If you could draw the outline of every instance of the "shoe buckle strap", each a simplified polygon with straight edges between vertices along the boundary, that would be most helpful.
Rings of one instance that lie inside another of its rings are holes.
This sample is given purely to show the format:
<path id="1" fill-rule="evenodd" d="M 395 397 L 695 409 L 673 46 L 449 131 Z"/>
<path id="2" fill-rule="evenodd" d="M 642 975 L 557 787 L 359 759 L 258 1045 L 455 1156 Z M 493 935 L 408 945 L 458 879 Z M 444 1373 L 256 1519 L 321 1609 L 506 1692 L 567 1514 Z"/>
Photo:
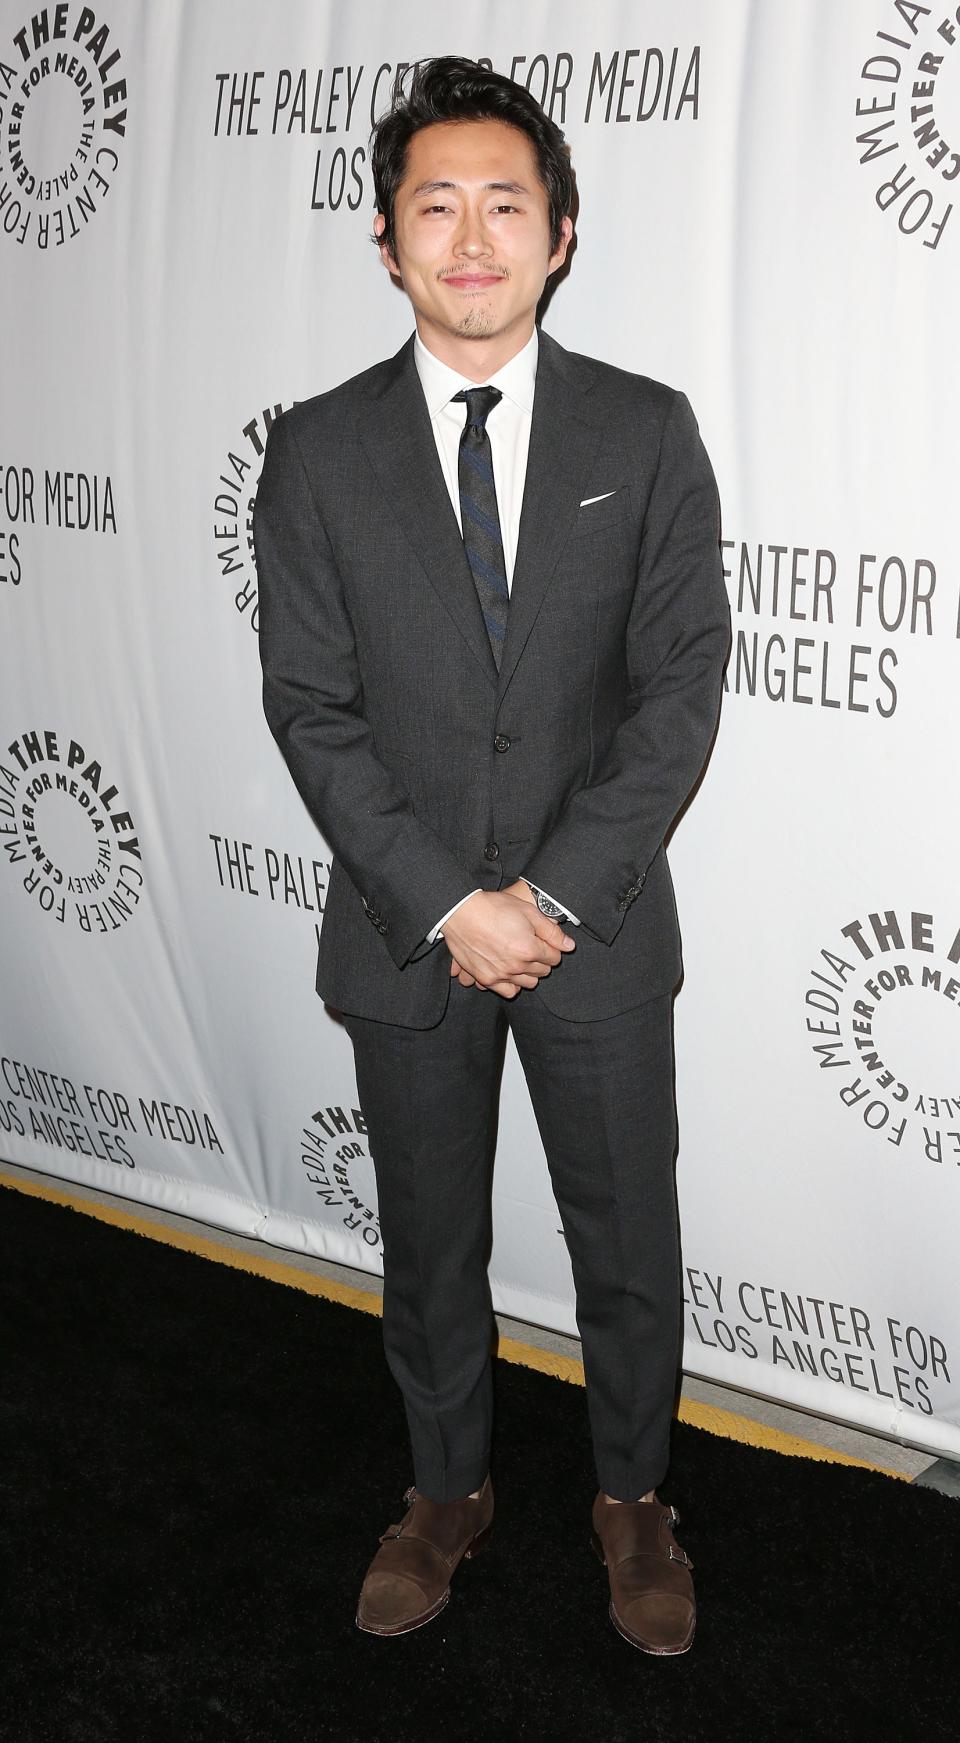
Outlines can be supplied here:
<path id="1" fill-rule="evenodd" d="M 397 1525 L 390 1528 L 379 1537 L 379 1542 L 394 1540 L 400 1537 L 406 1522 L 406 1518 Z M 417 1492 L 415 1485 L 411 1485 L 404 1493 L 403 1499 L 407 1506 L 408 1515 L 416 1499 Z"/>
<path id="2" fill-rule="evenodd" d="M 673 1544 L 668 1546 L 668 1559 L 689 1568 L 693 1567 L 693 1563 L 684 1550 Z"/>

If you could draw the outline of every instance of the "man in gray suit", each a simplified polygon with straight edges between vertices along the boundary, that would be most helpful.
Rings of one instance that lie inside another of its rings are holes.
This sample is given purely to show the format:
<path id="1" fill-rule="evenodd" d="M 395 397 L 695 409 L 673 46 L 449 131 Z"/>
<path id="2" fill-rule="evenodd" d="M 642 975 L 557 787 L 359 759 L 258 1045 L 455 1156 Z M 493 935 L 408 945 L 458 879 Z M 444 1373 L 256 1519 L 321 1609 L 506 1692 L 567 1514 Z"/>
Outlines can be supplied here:
<path id="1" fill-rule="evenodd" d="M 374 131 L 375 230 L 383 263 L 411 297 L 417 331 L 393 358 L 286 413 L 270 432 L 255 513 L 264 709 L 291 775 L 334 856 L 320 945 L 316 990 L 345 1016 L 374 1160 L 384 1244 L 384 1343 L 409 1421 L 415 1479 L 404 1518 L 385 1533 L 363 1583 L 356 1622 L 372 1634 L 398 1634 L 426 1623 L 446 1605 L 456 1565 L 486 1542 L 492 1520 L 489 1248 L 491 1172 L 499 1074 L 508 1024 L 526 1075 L 572 1262 L 599 1489 L 593 1507 L 594 1544 L 609 1570 L 612 1621 L 631 1644 L 659 1655 L 687 1650 L 696 1624 L 690 1566 L 673 1533 L 677 1513 L 654 1494 L 666 1470 L 680 1331 L 671 999 L 681 973 L 678 927 L 663 838 L 701 771 L 715 728 L 729 629 L 714 478 L 685 396 L 661 384 L 566 351 L 535 326 L 538 302 L 571 243 L 572 172 L 561 132 L 523 88 L 475 63 L 447 57 L 418 65 Z"/>

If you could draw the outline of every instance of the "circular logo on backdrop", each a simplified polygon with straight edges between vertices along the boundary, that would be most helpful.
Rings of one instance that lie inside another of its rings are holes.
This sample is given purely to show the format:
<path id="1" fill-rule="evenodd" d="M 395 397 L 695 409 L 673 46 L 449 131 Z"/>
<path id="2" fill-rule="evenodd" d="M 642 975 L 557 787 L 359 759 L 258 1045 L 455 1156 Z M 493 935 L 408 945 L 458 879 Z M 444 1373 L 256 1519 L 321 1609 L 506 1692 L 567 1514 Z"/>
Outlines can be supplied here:
<path id="1" fill-rule="evenodd" d="M 334 1104 L 316 1111 L 301 1131 L 300 1158 L 307 1180 L 320 1202 L 336 1213 L 345 1228 L 371 1250 L 380 1249 L 381 1237 L 377 1209 L 376 1186 L 363 1113 L 359 1108 Z"/>
<path id="2" fill-rule="evenodd" d="M 883 909 L 849 919 L 820 951 L 817 964 L 811 971 L 805 997 L 805 1026 L 814 1057 L 841 1110 L 880 1143 L 910 1157 L 960 1168 L 960 904 L 952 916 L 911 909 Z"/>
<path id="3" fill-rule="evenodd" d="M 6 760 L 0 764 L 0 845 L 10 875 L 17 877 L 26 895 L 54 922 L 96 935 L 115 932 L 133 917 L 142 897 L 145 881 L 136 826 L 117 785 L 108 777 L 96 755 L 78 741 L 51 730 L 25 730 L 6 747 Z"/>
<path id="4" fill-rule="evenodd" d="M 253 534 L 253 512 L 263 461 L 267 437 L 274 421 L 295 401 L 288 404 L 279 403 L 255 415 L 237 432 L 220 463 L 213 504 L 214 517 L 213 536 L 222 579 L 230 586 L 236 611 L 246 620 L 256 635 L 258 628 L 257 581 Z"/>
<path id="5" fill-rule="evenodd" d="M 936 251 L 951 219 L 960 169 L 960 9 L 955 0 L 939 11 L 911 0 L 881 0 L 874 8 L 876 27 L 861 64 L 859 90 L 855 106 L 855 139 L 860 164 L 870 179 L 875 207 L 898 233 L 917 247 Z"/>
<path id="6" fill-rule="evenodd" d="M 122 151 L 127 121 L 127 87 L 120 50 L 111 25 L 89 6 L 59 2 L 28 13 L 0 61 L 0 224 L 6 236 L 19 245 L 35 245 L 42 250 L 61 246 L 84 231 L 109 194 Z"/>

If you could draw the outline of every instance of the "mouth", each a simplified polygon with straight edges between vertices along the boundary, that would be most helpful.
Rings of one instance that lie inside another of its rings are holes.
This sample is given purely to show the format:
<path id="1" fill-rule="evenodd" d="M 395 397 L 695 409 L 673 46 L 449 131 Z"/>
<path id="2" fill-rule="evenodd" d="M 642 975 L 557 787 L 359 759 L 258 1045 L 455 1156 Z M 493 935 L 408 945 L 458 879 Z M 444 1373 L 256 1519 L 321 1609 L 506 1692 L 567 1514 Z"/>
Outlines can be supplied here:
<path id="1" fill-rule="evenodd" d="M 441 282 L 454 288 L 472 290 L 488 288 L 503 281 L 505 275 L 501 274 L 471 273 L 472 274 L 461 273 L 444 277 Z"/>

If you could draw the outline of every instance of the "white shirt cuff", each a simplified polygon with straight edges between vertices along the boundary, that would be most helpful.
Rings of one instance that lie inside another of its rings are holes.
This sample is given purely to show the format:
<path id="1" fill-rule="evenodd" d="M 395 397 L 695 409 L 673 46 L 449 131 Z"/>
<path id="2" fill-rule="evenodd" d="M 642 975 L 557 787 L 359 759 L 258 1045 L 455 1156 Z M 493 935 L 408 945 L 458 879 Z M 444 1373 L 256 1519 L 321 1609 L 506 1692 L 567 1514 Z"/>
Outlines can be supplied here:
<path id="1" fill-rule="evenodd" d="M 470 896 L 478 891 L 474 890 L 455 904 L 440 920 L 427 936 L 427 943 L 432 944 L 439 938 L 443 937 L 442 928 L 445 923 Z"/>

